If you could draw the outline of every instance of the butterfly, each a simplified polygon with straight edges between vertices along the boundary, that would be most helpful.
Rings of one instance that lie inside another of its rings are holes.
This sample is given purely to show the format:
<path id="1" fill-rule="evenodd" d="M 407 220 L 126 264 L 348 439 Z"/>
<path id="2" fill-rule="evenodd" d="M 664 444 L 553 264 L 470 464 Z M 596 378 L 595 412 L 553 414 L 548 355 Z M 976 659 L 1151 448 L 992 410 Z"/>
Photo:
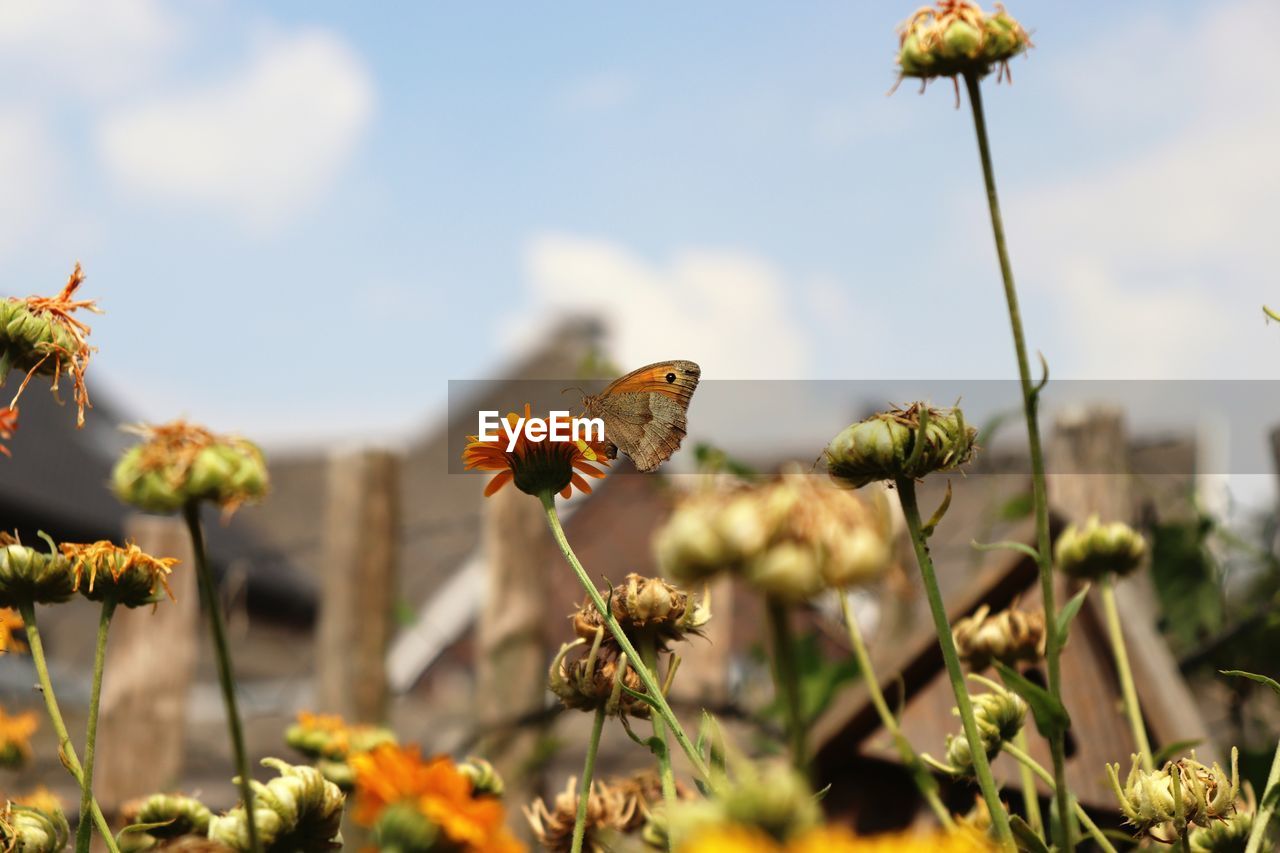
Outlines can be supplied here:
<path id="1" fill-rule="evenodd" d="M 599 394 L 582 396 L 585 416 L 600 418 L 605 425 L 605 440 L 610 443 L 612 457 L 619 450 L 628 455 L 640 471 L 653 471 L 676 451 L 687 433 L 687 409 L 700 378 L 700 367 L 692 361 L 677 360 L 651 364 L 631 372 L 612 382 Z"/>

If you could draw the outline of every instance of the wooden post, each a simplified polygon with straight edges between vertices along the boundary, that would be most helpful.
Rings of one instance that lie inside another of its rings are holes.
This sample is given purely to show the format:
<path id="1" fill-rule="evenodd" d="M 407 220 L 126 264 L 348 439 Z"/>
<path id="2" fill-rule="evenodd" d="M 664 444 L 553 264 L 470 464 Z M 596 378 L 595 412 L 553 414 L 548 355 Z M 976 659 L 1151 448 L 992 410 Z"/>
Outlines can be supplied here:
<path id="1" fill-rule="evenodd" d="M 477 680 L 474 704 L 480 726 L 502 725 L 546 706 L 548 657 L 546 640 L 548 576 L 552 558 L 552 543 L 540 503 L 515 489 L 507 487 L 485 501 L 482 549 L 485 572 L 485 592 L 477 633 Z M 507 784 L 509 802 L 523 802 L 540 791 L 536 779 L 521 778 L 535 756 L 539 738 L 539 727 L 527 725 L 490 733 L 480 744 L 481 753 L 491 760 Z M 568 640 L 571 626 L 565 618 L 562 633 Z"/>
<path id="2" fill-rule="evenodd" d="M 1071 522 L 1083 522 L 1089 515 L 1097 514 L 1102 522 L 1121 521 L 1132 523 L 1136 512 L 1129 469 L 1128 440 L 1121 411 L 1108 407 L 1097 407 L 1068 414 L 1057 421 L 1049 442 L 1047 459 L 1049 502 L 1053 510 Z M 1135 685 L 1154 747 L 1190 738 L 1202 741 L 1197 748 L 1200 760 L 1214 760 L 1218 755 L 1191 693 L 1164 638 L 1157 629 L 1156 599 L 1149 572 L 1143 571 L 1116 583 L 1116 599 L 1130 656 Z M 1106 625 L 1097 596 L 1091 594 L 1087 603 L 1098 625 Z M 1066 602 L 1066 596 L 1060 592 L 1060 602 Z"/>
<path id="3" fill-rule="evenodd" d="M 400 458 L 391 451 L 365 448 L 336 454 L 330 459 L 324 537 L 322 596 L 318 626 L 317 709 L 341 715 L 351 721 L 384 723 L 387 711 L 387 686 L 385 658 L 390 638 L 400 538 Z"/>
<path id="4" fill-rule="evenodd" d="M 126 521 L 125 534 L 149 554 L 180 559 L 168 581 L 175 601 L 161 601 L 154 611 L 148 607 L 117 610 L 110 629 L 102 692 L 94 790 L 106 814 L 116 814 L 129 799 L 178 786 L 183 769 L 188 699 L 192 683 L 201 628 L 199 598 L 189 538 L 183 524 L 176 518 L 136 515 Z"/>

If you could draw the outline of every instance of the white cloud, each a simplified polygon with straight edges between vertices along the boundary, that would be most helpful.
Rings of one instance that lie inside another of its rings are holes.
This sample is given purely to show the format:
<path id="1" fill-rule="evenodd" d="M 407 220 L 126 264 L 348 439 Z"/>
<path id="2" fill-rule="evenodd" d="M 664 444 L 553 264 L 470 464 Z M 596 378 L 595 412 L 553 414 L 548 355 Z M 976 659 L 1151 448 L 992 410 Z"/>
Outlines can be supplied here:
<path id="1" fill-rule="evenodd" d="M 368 70 L 345 42 L 327 32 L 309 31 L 266 41 L 245 69 L 226 81 L 138 104 L 106 118 L 97 137 L 102 160 L 122 187 L 137 195 L 180 204 L 192 203 L 232 214 L 254 229 L 275 226 L 322 196 L 349 157 L 372 116 L 374 93 Z"/>
<path id="2" fill-rule="evenodd" d="M 0 258 L 24 243 L 49 223 L 61 193 L 62 171 L 53 134 L 38 114 L 20 110 L 0 111 L 0 207 Z"/>
<path id="3" fill-rule="evenodd" d="M 16 0 L 0 4 L 0 68 L 19 73 L 25 85 L 38 82 L 64 87 L 81 94 L 96 96 L 115 93 L 145 77 L 175 48 L 182 29 L 159 0 Z"/>
<path id="4" fill-rule="evenodd" d="M 718 378 L 765 379 L 802 377 L 810 367 L 811 346 L 793 308 L 794 283 L 766 260 L 743 252 L 692 248 L 675 253 L 665 264 L 653 263 L 626 247 L 613 242 L 560 233 L 545 233 L 532 238 L 526 250 L 525 267 L 534 312 L 546 317 L 568 313 L 598 315 L 608 324 L 612 354 L 628 368 L 668 358 L 690 358 Z M 532 329 L 525 313 L 518 329 Z"/>

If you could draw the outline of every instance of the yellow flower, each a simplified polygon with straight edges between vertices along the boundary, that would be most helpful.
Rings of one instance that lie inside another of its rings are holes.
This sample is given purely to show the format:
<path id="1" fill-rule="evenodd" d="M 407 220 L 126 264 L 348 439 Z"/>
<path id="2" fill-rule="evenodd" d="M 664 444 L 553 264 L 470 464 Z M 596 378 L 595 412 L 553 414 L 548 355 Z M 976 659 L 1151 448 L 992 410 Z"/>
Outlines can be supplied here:
<path id="1" fill-rule="evenodd" d="M 30 738 L 38 728 L 38 716 L 30 711 L 11 716 L 6 713 L 4 709 L 0 707 L 0 766 L 17 769 L 24 766 L 31 756 Z"/>
<path id="2" fill-rule="evenodd" d="M 105 540 L 87 544 L 63 543 L 60 547 L 62 554 L 70 561 L 75 578 L 75 588 L 91 600 L 100 601 L 111 595 L 117 603 L 127 607 L 136 607 L 146 604 L 155 604 L 161 599 L 160 588 L 172 600 L 173 596 L 167 582 L 172 566 L 179 562 L 174 558 L 158 558 L 145 553 L 132 541 L 122 547 Z"/>
<path id="3" fill-rule="evenodd" d="M 9 407 L 16 412 L 16 404 L 33 376 L 39 373 L 53 376 L 51 390 L 57 392 L 59 379 L 64 372 L 72 377 L 77 408 L 77 425 L 83 425 L 85 408 L 91 408 L 84 380 L 84 373 L 94 348 L 88 345 L 89 326 L 71 315 L 80 309 L 101 313 L 93 300 L 75 300 L 71 298 L 85 278 L 78 262 L 63 290 L 55 297 L 32 296 L 25 299 L 11 298 L 0 301 L 0 385 L 12 366 L 27 372 Z"/>
<path id="4" fill-rule="evenodd" d="M 678 846 L 678 853 L 782 853 L 785 849 L 764 832 L 751 827 L 730 824 L 713 826 L 696 834 Z"/>
<path id="5" fill-rule="evenodd" d="M 37 809 L 51 815 L 64 809 L 62 799 L 44 785 L 38 785 L 25 794 L 12 799 L 15 804 Z"/>
<path id="6" fill-rule="evenodd" d="M 24 630 L 25 624 L 18 612 L 10 608 L 4 607 L 0 609 L 0 653 L 9 652 L 27 652 L 27 647 L 18 634 Z"/>
<path id="7" fill-rule="evenodd" d="M 804 853 L 987 853 L 996 850 L 982 833 L 962 828 L 951 832 L 919 833 L 909 832 L 859 836 L 847 828 L 838 826 L 823 826 L 807 831 L 782 845 L 761 831 L 734 824 L 713 826 L 696 834 L 678 848 L 679 853 Z"/>
<path id="8" fill-rule="evenodd" d="M 527 494 L 538 496 L 544 492 L 558 493 L 565 498 L 570 497 L 574 487 L 587 494 L 592 490 L 582 474 L 598 479 L 605 476 L 604 471 L 593 466 L 608 467 L 607 444 L 603 442 L 530 441 L 521 429 L 513 450 L 507 451 L 507 440 L 503 434 L 493 441 L 481 441 L 477 435 L 468 436 L 468 443 L 462 455 L 465 470 L 498 471 L 483 493 L 488 498 L 509 482 Z M 520 418 L 516 413 L 509 413 L 506 420 L 514 426 Z M 524 415 L 526 420 L 531 417 L 531 405 L 525 404 Z"/>
<path id="9" fill-rule="evenodd" d="M 350 763 L 356 774 L 356 799 L 352 817 L 360 825 L 377 828 L 383 817 L 398 817 L 406 806 L 443 832 L 451 842 L 471 853 L 516 853 L 525 849 L 505 828 L 502 804 L 492 796 L 475 797 L 471 779 L 457 768 L 451 758 L 440 756 L 424 760 L 416 747 L 383 745 L 369 752 L 351 756 Z"/>

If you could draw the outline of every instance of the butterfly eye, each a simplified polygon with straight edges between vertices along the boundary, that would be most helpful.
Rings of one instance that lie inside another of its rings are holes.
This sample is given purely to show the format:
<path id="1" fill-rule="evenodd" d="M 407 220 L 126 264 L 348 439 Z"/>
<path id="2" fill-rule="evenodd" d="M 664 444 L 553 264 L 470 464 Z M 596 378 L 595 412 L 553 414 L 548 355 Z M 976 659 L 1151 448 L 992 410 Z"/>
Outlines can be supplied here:
<path id="1" fill-rule="evenodd" d="M 676 381 L 676 374 L 673 372 L 668 372 L 665 377 L 667 383 L 672 384 Z"/>

